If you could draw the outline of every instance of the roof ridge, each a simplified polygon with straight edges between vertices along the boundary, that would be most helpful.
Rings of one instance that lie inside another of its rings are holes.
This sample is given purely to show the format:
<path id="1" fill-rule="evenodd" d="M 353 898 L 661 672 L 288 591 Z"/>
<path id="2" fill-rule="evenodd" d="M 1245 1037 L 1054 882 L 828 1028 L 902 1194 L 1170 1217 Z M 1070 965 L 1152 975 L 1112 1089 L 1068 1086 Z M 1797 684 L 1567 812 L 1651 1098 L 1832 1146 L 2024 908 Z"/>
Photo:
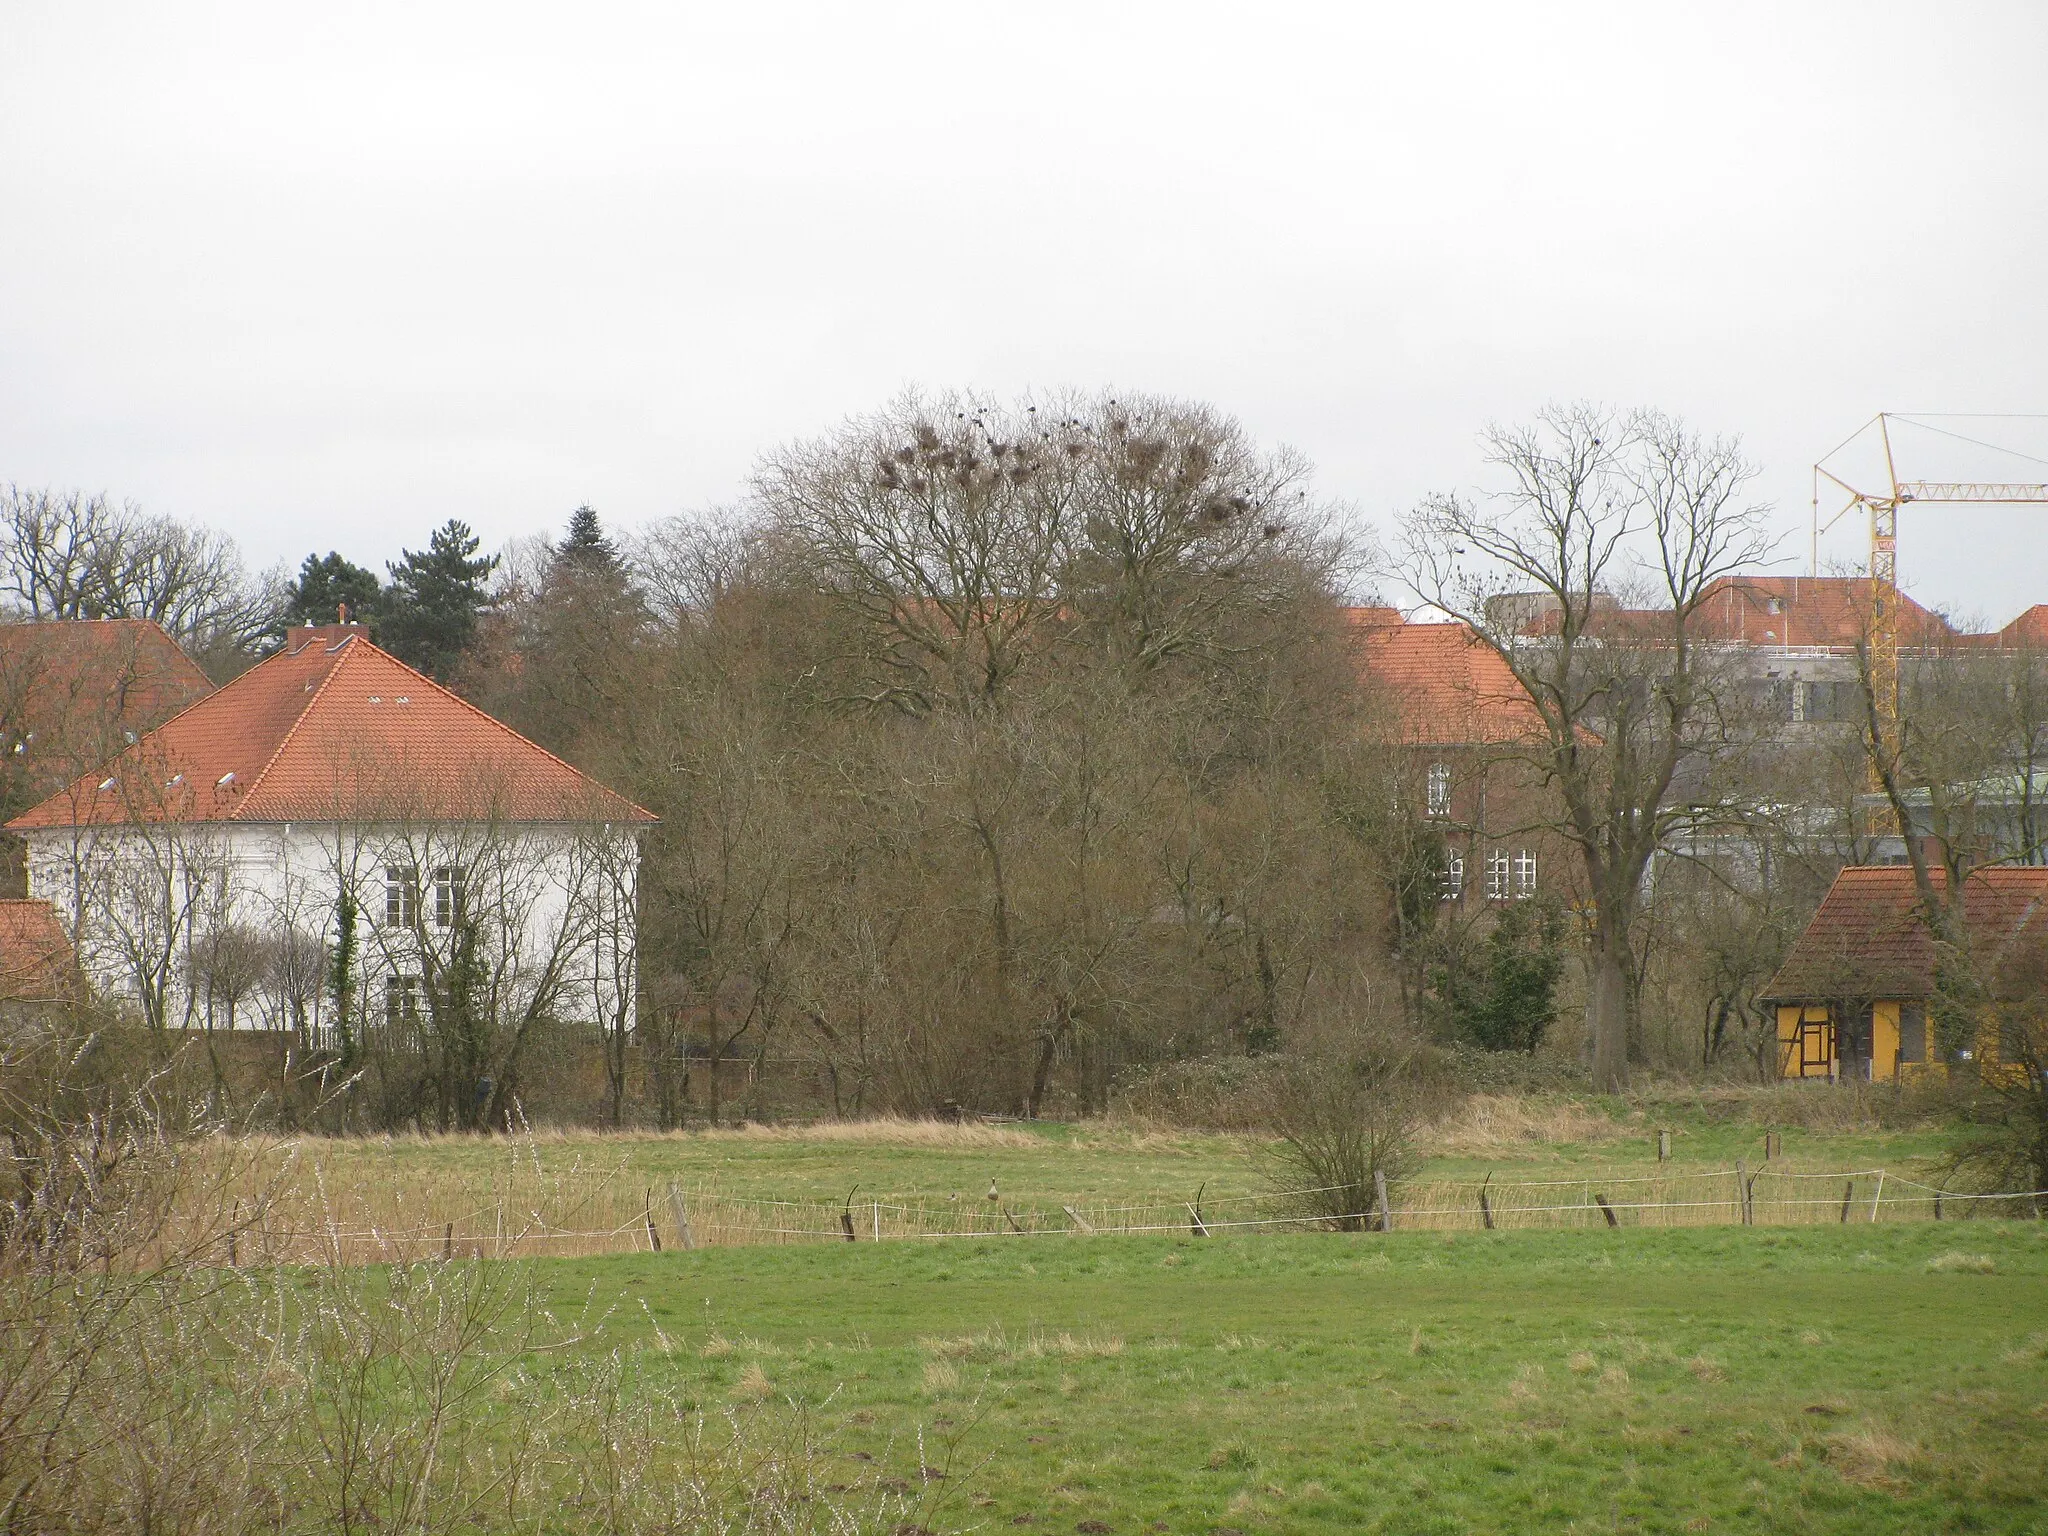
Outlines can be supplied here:
<path id="1" fill-rule="evenodd" d="M 640 814 L 657 821 L 644 807 L 602 784 L 592 776 L 490 714 L 455 692 L 364 637 L 350 636 L 349 643 L 359 643 L 369 652 L 387 659 L 502 735 L 540 754 L 584 783 Z M 311 713 L 326 688 L 324 682 L 301 716 L 301 720 Z M 342 669 L 338 666 L 330 674 L 330 679 Z M 289 741 L 293 732 L 288 732 L 284 741 Z"/>
<path id="2" fill-rule="evenodd" d="M 359 636 L 347 635 L 339 642 L 340 657 L 310 694 L 242 796 L 242 805 L 246 805 L 254 796 L 271 770 L 334 680 L 344 668 L 350 658 L 350 649 Z M 241 805 L 226 820 L 240 819 Z M 281 649 L 277 656 L 295 655 L 300 653 Z"/>

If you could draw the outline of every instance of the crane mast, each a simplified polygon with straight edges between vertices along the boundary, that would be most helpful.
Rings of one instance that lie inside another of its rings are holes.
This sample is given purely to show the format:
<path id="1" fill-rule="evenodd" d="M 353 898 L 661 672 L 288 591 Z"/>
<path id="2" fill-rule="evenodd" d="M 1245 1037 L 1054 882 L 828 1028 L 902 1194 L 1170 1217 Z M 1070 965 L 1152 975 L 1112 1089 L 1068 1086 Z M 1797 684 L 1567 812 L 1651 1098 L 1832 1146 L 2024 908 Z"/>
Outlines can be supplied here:
<path id="1" fill-rule="evenodd" d="M 1884 484 L 1871 490 L 1857 487 L 1825 467 L 1825 460 L 1815 465 L 1814 544 L 1817 565 L 1820 485 L 1823 479 L 1848 497 L 1826 526 L 1858 507 L 1867 510 L 1870 519 L 1868 643 L 1872 690 L 1878 721 L 1880 750 L 1896 750 L 1898 744 L 1899 676 L 1899 600 L 1897 560 L 1897 519 L 1900 506 L 1911 504 L 2048 504 L 2048 483 L 1899 479 L 1891 434 L 1892 413 L 1880 413 L 1847 442 L 1876 427 L 1882 450 Z"/>

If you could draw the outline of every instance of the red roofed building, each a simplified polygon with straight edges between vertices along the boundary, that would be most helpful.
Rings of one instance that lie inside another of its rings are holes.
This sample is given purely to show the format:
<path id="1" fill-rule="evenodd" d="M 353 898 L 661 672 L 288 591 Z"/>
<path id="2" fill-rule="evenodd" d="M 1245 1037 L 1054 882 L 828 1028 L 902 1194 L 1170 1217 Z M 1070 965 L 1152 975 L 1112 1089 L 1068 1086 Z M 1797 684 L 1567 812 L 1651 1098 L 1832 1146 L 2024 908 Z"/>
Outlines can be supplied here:
<path id="1" fill-rule="evenodd" d="M 1447 847 L 1441 897 L 1448 902 L 1521 900 L 1538 893 L 1544 866 L 1555 860 L 1556 848 L 1540 830 L 1552 817 L 1536 803 L 1541 791 L 1534 782 L 1524 748 L 1543 739 L 1543 721 L 1504 659 L 1462 623 L 1406 623 L 1397 609 L 1356 607 L 1347 613 L 1361 664 L 1383 716 L 1377 729 L 1385 742 L 1406 749 L 1415 764 L 1417 809 L 1442 827 Z"/>
<path id="2" fill-rule="evenodd" d="M 84 990 L 73 949 L 49 901 L 0 900 L 0 1006 L 67 1002 L 82 998 Z"/>
<path id="3" fill-rule="evenodd" d="M 1997 643 L 2004 649 L 2025 649 L 2048 654 L 2048 604 L 2036 604 L 2026 610 L 1997 633 Z"/>
<path id="4" fill-rule="evenodd" d="M 1923 913 L 1913 870 L 1905 864 L 1844 868 L 1762 997 L 1776 1004 L 1782 1076 L 1890 1080 L 1943 1064 L 1945 1054 L 1929 1023 L 1929 1003 L 1937 997 L 1937 945 Z M 1964 884 L 1963 913 L 1974 966 L 1989 982 L 1994 998 L 2038 995 L 2048 963 L 2048 866 L 1991 866 L 1973 872 Z M 2000 1059 L 1999 1041 L 1983 1030 L 1975 1040 L 1951 1042 L 1955 1057 L 1993 1065 Z M 1945 876 L 1936 869 L 1933 883 L 1945 891 Z"/>
<path id="5" fill-rule="evenodd" d="M 155 1026 L 284 1027 L 347 1041 L 379 1027 L 406 1033 L 485 996 L 494 1019 L 630 1025 L 633 1014 L 637 835 L 653 817 L 374 646 L 356 625 L 293 629 L 283 649 L 141 737 L 8 824 L 29 843 L 30 893 L 55 903 L 88 977 L 104 995 L 129 1001 Z M 359 968 L 343 998 L 326 982 L 340 944 Z"/>
<path id="6" fill-rule="evenodd" d="M 1853 651 L 1866 631 L 1870 610 L 1869 578 L 1742 575 L 1721 578 L 1708 587 L 1695 614 L 1693 633 L 1702 640 L 1749 646 Z M 1899 642 L 1908 648 L 1954 640 L 1956 633 L 1944 618 L 1899 593 Z"/>
<path id="7" fill-rule="evenodd" d="M 212 691 L 212 683 L 157 623 L 139 620 L 66 620 L 0 624 L 0 817 L 16 815 L 116 753 L 169 716 Z M 0 890 L 24 891 L 19 844 L 10 839 Z"/>

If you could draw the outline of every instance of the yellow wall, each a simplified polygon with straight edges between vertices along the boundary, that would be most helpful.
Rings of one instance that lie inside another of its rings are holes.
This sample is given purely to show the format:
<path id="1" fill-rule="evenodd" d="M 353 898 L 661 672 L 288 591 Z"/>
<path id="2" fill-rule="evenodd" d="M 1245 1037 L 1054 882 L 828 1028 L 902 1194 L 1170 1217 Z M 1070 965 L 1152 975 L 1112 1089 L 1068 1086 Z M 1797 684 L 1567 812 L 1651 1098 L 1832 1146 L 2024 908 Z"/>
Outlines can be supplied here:
<path id="1" fill-rule="evenodd" d="M 1873 1004 L 1871 1072 L 1873 1081 L 1889 1081 L 1896 1078 L 1900 1045 L 1900 1003 L 1896 1001 L 1880 1001 Z"/>
<path id="2" fill-rule="evenodd" d="M 1799 1005 L 1781 1005 L 1777 1008 L 1777 1037 L 1781 1076 L 1794 1077 L 1799 1076 L 1798 1049 L 1798 1024 L 1801 1011 Z"/>
<path id="3" fill-rule="evenodd" d="M 1781 1005 L 1778 1010 L 1778 1040 L 1782 1077 L 1827 1076 L 1826 1065 L 1809 1066 L 1804 1064 L 1801 1040 L 1802 1025 L 1827 1024 L 1830 1016 L 1826 1004 L 1809 1003 L 1803 1004 Z"/>

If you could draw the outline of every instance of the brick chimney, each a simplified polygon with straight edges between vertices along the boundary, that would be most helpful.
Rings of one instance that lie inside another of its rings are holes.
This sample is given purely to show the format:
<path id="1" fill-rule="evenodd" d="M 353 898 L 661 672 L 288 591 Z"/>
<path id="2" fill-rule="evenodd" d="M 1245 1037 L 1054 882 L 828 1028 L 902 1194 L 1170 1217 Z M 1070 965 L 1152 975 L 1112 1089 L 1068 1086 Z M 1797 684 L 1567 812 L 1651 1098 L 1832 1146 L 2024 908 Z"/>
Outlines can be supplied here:
<path id="1" fill-rule="evenodd" d="M 332 624 L 296 626 L 288 629 L 286 639 L 286 652 L 295 654 L 309 645 L 317 643 L 325 649 L 334 649 L 353 636 L 367 636 L 366 627 L 351 621 L 349 605 L 342 603 L 337 608 L 337 622 Z"/>

